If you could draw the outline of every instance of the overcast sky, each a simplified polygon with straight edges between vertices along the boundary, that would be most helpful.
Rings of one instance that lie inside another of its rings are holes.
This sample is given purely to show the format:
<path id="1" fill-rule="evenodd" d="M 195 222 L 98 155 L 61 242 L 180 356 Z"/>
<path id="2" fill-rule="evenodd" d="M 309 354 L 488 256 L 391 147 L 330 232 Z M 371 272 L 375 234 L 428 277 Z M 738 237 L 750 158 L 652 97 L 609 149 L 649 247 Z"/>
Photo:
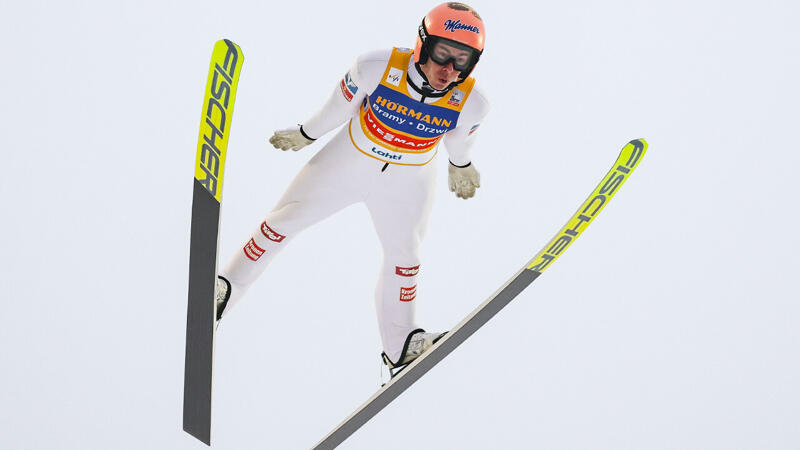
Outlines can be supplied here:
<path id="1" fill-rule="evenodd" d="M 425 242 L 418 300 L 419 324 L 432 331 L 451 328 L 523 266 L 554 235 L 605 174 L 627 140 L 646 138 L 650 151 L 610 205 L 563 256 L 500 314 L 342 445 L 346 449 L 800 449 L 800 393 L 797 202 L 800 55 L 799 7 L 796 1 L 577 1 L 567 2 L 472 2 L 487 24 L 486 50 L 474 74 L 492 104 L 472 154 L 483 185 L 467 202 L 448 192 L 445 164 L 439 164 L 436 201 Z M 203 449 L 203 444 L 181 431 L 191 186 L 203 91 L 212 47 L 222 37 L 238 43 L 245 54 L 228 151 L 220 240 L 220 261 L 224 264 L 271 208 L 298 171 L 328 138 L 296 153 L 277 151 L 266 143 L 273 130 L 304 121 L 320 107 L 359 53 L 394 46 L 412 46 L 420 19 L 435 2 L 331 2 L 15 2 L 1 0 L 3 63 L 0 117 L 6 170 L 0 180 L 3 208 L 0 236 L 3 323 L 0 327 L 0 449 Z M 300 449 L 312 446 L 379 388 L 380 344 L 372 297 L 382 254 L 365 206 L 356 204 L 298 236 L 229 315 L 217 334 L 212 442 L 219 449 Z"/>

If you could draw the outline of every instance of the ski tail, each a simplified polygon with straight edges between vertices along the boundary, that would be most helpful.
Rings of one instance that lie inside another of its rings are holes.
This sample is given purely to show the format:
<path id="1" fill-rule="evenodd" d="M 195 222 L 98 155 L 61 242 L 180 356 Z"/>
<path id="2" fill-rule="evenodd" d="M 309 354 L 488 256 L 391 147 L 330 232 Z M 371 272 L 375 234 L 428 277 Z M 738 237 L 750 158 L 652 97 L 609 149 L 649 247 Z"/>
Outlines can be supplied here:
<path id="1" fill-rule="evenodd" d="M 230 40 L 220 40 L 214 46 L 206 85 L 194 171 L 187 320 L 183 422 L 183 430 L 210 446 L 211 404 L 215 312 L 214 290 L 217 266 L 218 233 L 224 168 L 236 91 L 243 60 L 242 50 Z"/>

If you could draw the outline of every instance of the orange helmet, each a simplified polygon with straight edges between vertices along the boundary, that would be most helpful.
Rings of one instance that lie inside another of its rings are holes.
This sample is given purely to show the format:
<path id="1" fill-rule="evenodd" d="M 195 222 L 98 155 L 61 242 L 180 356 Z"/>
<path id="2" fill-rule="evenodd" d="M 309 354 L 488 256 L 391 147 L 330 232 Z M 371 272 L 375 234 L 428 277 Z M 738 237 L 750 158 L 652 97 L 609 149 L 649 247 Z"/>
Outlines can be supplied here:
<path id="1" fill-rule="evenodd" d="M 484 48 L 485 31 L 483 21 L 475 10 L 466 4 L 455 2 L 448 2 L 437 6 L 424 17 L 418 31 L 414 55 L 415 62 L 424 65 L 433 54 L 431 51 L 437 43 L 442 42 L 458 49 L 469 51 L 469 56 L 466 60 L 459 62 L 454 60 L 454 67 L 461 72 L 460 76 L 462 80 L 467 78 L 474 68 Z M 434 62 L 444 65 L 450 61 L 438 60 L 433 56 Z"/>

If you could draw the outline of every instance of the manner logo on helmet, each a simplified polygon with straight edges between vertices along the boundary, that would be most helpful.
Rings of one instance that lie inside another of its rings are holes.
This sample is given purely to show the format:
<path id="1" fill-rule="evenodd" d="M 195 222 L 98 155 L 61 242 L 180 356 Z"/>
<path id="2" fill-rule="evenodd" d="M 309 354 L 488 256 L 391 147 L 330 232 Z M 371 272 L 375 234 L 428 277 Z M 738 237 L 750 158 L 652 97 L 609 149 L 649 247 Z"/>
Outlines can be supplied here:
<path id="1" fill-rule="evenodd" d="M 280 242 L 286 237 L 276 232 L 267 225 L 265 220 L 261 225 L 261 231 L 264 236 L 270 240 L 274 242 Z"/>
<path id="2" fill-rule="evenodd" d="M 246 257 L 253 261 L 257 261 L 265 252 L 264 248 L 260 248 L 255 242 L 252 237 L 249 242 L 244 246 L 243 250 Z"/>
<path id="3" fill-rule="evenodd" d="M 413 301 L 416 297 L 417 289 L 416 285 L 409 287 L 401 287 L 400 296 L 400 301 L 407 302 Z"/>
<path id="4" fill-rule="evenodd" d="M 478 27 L 474 25 L 470 25 L 464 24 L 459 20 L 447 20 L 444 25 L 445 31 L 455 32 L 459 30 L 464 30 L 472 32 L 480 35 L 480 31 Z"/>
<path id="5" fill-rule="evenodd" d="M 410 277 L 415 276 L 418 274 L 420 266 L 418 264 L 417 266 L 411 267 L 402 267 L 396 266 L 396 274 L 401 276 Z"/>
<path id="6" fill-rule="evenodd" d="M 358 89 L 357 85 L 354 83 L 349 72 L 349 70 L 345 75 L 341 81 L 340 86 L 343 95 L 348 102 L 352 101 L 354 95 L 357 93 Z"/>
<path id="7" fill-rule="evenodd" d="M 391 67 L 389 71 L 388 75 L 386 79 L 386 82 L 395 86 L 399 86 L 402 77 L 403 71 L 400 69 L 393 67 Z"/>

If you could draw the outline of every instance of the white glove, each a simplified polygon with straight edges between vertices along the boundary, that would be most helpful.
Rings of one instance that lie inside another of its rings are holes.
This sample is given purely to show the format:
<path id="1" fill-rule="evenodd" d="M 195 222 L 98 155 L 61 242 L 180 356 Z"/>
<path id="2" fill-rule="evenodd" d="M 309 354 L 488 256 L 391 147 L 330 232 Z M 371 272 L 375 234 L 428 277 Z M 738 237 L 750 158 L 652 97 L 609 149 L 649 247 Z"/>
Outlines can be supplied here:
<path id="1" fill-rule="evenodd" d="M 290 149 L 294 151 L 297 151 L 315 141 L 312 139 L 308 139 L 300 130 L 300 125 L 282 130 L 277 130 L 272 137 L 270 137 L 269 141 L 274 147 L 285 151 Z"/>
<path id="2" fill-rule="evenodd" d="M 455 192 L 457 197 L 465 199 L 473 197 L 475 193 L 476 188 L 480 187 L 480 174 L 471 163 L 465 167 L 458 167 L 450 163 L 448 169 L 449 188 L 451 192 Z"/>

